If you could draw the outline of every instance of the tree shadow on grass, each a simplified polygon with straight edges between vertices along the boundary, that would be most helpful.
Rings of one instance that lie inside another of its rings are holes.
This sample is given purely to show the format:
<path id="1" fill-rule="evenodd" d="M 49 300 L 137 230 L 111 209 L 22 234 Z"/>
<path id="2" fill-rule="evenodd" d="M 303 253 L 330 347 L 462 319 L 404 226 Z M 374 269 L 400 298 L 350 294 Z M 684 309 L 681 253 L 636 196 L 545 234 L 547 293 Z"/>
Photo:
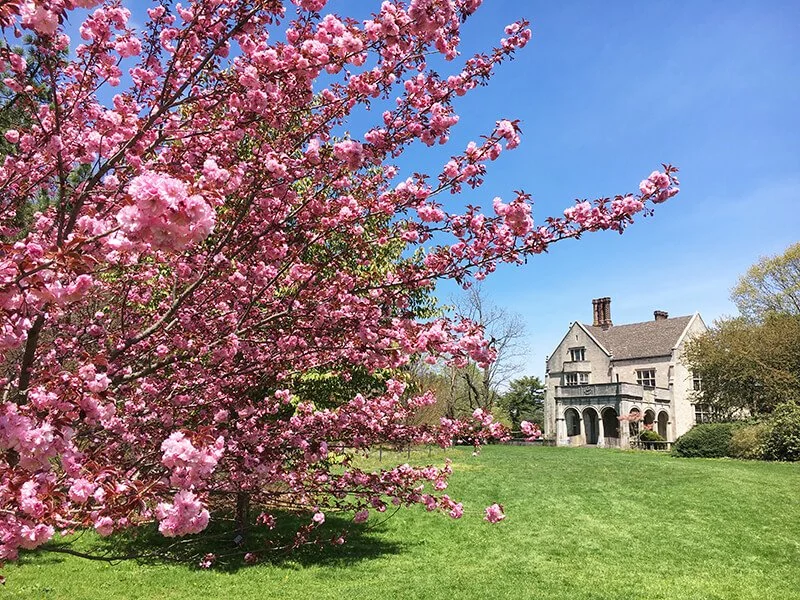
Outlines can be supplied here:
<path id="1" fill-rule="evenodd" d="M 262 564 L 299 567 L 316 566 L 347 566 L 357 562 L 400 553 L 413 544 L 385 540 L 376 527 L 352 524 L 352 520 L 326 514 L 325 524 L 313 529 L 309 535 L 309 542 L 294 546 L 295 533 L 310 522 L 308 516 L 289 513 L 276 513 L 277 525 L 271 530 L 265 526 L 252 523 L 245 536 L 238 532 L 232 519 L 215 519 L 202 533 L 178 538 L 166 538 L 159 533 L 155 525 L 144 526 L 103 538 L 92 532 L 79 533 L 63 541 L 47 544 L 40 550 L 25 554 L 37 563 L 60 561 L 58 553 L 71 554 L 108 562 L 131 560 L 147 565 L 176 564 L 192 569 L 206 568 L 220 572 L 235 573 L 241 569 Z M 201 566 L 201 562 L 209 555 L 214 555 L 209 566 Z M 345 543 L 336 543 L 344 535 Z"/>

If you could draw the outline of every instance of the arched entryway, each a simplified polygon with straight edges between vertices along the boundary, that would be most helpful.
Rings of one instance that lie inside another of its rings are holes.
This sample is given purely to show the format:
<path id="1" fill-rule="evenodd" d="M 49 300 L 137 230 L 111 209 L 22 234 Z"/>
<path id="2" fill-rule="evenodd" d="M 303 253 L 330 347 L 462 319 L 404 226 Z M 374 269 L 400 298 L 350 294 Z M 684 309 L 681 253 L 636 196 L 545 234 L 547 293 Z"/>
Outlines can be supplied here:
<path id="1" fill-rule="evenodd" d="M 641 419 L 635 418 L 640 416 L 641 412 L 639 409 L 634 407 L 630 411 L 629 413 L 631 417 L 629 424 L 629 434 L 632 438 L 639 434 L 640 424 Z"/>
<path id="2" fill-rule="evenodd" d="M 591 408 L 586 408 L 583 412 L 583 417 L 585 436 L 585 443 L 589 445 L 595 445 L 598 443 L 599 435 L 599 418 L 595 409 Z"/>
<path id="3" fill-rule="evenodd" d="M 619 431 L 620 425 L 617 411 L 612 407 L 607 407 L 602 410 L 601 414 L 603 426 L 603 430 L 606 441 L 606 445 L 611 446 L 619 446 Z"/>
<path id="4" fill-rule="evenodd" d="M 568 437 L 572 437 L 580 435 L 580 416 L 577 410 L 573 408 L 568 408 L 565 412 L 565 416 L 566 434 Z"/>
<path id="5" fill-rule="evenodd" d="M 652 425 L 654 422 L 656 418 L 655 412 L 651 409 L 647 409 L 644 414 L 644 419 L 643 421 L 645 425 Z"/>
<path id="6" fill-rule="evenodd" d="M 662 411 L 658 414 L 657 425 L 657 430 L 659 435 L 666 440 L 668 439 L 667 431 L 668 429 L 669 417 L 667 411 Z"/>

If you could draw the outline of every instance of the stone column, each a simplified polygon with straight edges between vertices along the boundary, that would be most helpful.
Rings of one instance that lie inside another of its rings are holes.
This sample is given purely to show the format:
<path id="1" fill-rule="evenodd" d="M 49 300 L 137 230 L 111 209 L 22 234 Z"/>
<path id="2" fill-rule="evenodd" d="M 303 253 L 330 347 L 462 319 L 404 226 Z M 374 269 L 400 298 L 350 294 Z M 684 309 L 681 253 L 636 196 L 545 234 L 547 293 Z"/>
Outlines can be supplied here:
<path id="1" fill-rule="evenodd" d="M 556 446 L 563 446 L 567 445 L 566 425 L 564 417 L 557 417 L 556 420 Z"/>
<path id="2" fill-rule="evenodd" d="M 624 449 L 630 449 L 630 424 L 626 421 L 621 421 L 619 427 L 619 433 L 620 447 Z"/>
<path id="3" fill-rule="evenodd" d="M 602 414 L 598 412 L 598 436 L 597 447 L 605 447 L 605 438 L 604 425 L 603 423 Z"/>

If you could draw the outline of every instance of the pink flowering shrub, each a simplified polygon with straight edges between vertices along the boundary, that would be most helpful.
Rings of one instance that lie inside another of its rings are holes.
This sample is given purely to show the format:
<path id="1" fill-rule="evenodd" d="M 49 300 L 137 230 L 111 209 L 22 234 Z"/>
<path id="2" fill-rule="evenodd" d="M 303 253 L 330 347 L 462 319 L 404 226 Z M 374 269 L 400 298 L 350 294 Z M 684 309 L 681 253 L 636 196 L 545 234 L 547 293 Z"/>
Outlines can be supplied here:
<path id="1" fill-rule="evenodd" d="M 520 424 L 520 429 L 527 439 L 532 440 L 539 440 L 542 436 L 542 432 L 540 428 L 537 424 L 526 421 L 522 421 Z"/>
<path id="2" fill-rule="evenodd" d="M 519 264 L 556 242 L 597 230 L 623 231 L 633 220 L 677 192 L 676 169 L 666 165 L 643 180 L 637 193 L 574 203 L 560 216 L 536 219 L 528 193 L 460 208 L 442 195 L 479 190 L 492 163 L 521 143 L 519 122 L 502 118 L 450 157 L 430 173 L 401 178 L 393 161 L 409 148 L 447 144 L 459 120 L 453 100 L 487 83 L 498 66 L 529 42 L 532 33 L 523 19 L 506 27 L 492 51 L 460 57 L 461 25 L 479 8 L 480 0 L 387 0 L 362 22 L 325 13 L 326 0 L 155 3 L 134 19 L 124 0 L 35 0 L 1 5 L 0 69 L 17 108 L 30 116 L 2 132 L 8 151 L 0 163 L 0 558 L 13 561 L 21 548 L 38 548 L 58 532 L 92 529 L 104 535 L 153 524 L 168 538 L 201 532 L 214 516 L 253 505 L 265 530 L 276 527 L 279 511 L 288 507 L 308 517 L 292 539 L 294 547 L 320 538 L 342 544 L 344 536 L 325 533 L 335 512 L 347 512 L 357 524 L 394 506 L 419 505 L 459 519 L 466 509 L 445 493 L 452 466 L 395 465 L 373 471 L 360 468 L 357 459 L 379 445 L 476 443 L 509 434 L 483 410 L 466 419 L 416 426 L 415 416 L 436 400 L 431 392 L 410 393 L 402 379 L 404 367 L 419 356 L 456 365 L 488 365 L 496 355 L 480 326 L 458 316 L 420 317 L 420 303 L 442 278 L 468 286 L 504 263 Z M 304 382 L 307 375 L 336 381 L 344 391 L 334 399 Z M 373 119 L 362 129 L 348 126 L 355 112 Z M 486 510 L 487 522 L 503 520 L 502 508 L 495 504 Z M 12 46 L 29 39 L 36 52 L 21 54 Z M 207 568 L 220 557 L 204 554 L 195 560 Z M 48 63 L 44 71 L 27 61 L 37 55 Z M 78 28 L 73 41 L 64 31 L 70 23 Z"/>

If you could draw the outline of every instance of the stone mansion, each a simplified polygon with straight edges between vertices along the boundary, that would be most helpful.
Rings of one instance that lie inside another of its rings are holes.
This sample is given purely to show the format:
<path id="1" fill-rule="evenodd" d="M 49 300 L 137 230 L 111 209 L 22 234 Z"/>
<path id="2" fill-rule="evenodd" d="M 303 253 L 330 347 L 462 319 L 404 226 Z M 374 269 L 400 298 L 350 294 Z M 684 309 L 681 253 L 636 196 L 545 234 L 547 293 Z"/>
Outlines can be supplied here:
<path id="1" fill-rule="evenodd" d="M 560 445 L 587 445 L 628 447 L 630 434 L 628 425 L 621 426 L 618 416 L 638 411 L 644 415 L 644 423 L 649 424 L 665 439 L 672 441 L 692 427 L 698 418 L 693 400 L 693 391 L 699 389 L 701 383 L 684 363 L 682 357 L 685 341 L 706 331 L 706 326 L 699 314 L 670 318 L 666 312 L 656 310 L 652 321 L 614 326 L 611 319 L 611 298 L 593 299 L 593 321 L 591 325 L 574 322 L 546 363 L 545 402 L 545 435 Z"/>

